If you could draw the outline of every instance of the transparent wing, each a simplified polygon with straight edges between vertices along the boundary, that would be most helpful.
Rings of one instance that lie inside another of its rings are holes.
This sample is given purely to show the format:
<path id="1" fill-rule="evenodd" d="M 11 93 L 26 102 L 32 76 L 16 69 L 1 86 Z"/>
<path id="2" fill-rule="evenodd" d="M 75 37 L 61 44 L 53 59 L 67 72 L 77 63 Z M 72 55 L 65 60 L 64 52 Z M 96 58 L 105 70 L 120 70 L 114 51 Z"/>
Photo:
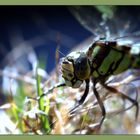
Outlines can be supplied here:
<path id="1" fill-rule="evenodd" d="M 136 53 L 136 54 L 140 52 L 140 10 L 139 6 L 71 6 L 73 7 L 69 7 L 70 11 L 83 27 L 84 27 L 89 31 L 96 37 L 100 38 L 104 38 L 105 40 L 109 40 L 109 41 L 113 40 L 117 41 L 118 45 L 124 45 L 130 47 L 132 47 L 132 53 Z"/>
<path id="2" fill-rule="evenodd" d="M 72 6 L 74 7 L 69 7 L 69 8 L 71 12 L 74 16 L 81 24 L 84 27 L 91 32 L 96 36 L 103 36 L 107 38 L 109 38 L 115 36 L 123 36 L 131 34 L 136 32 L 140 30 L 139 24 L 140 22 L 140 8 L 137 6 L 95 6 Z"/>

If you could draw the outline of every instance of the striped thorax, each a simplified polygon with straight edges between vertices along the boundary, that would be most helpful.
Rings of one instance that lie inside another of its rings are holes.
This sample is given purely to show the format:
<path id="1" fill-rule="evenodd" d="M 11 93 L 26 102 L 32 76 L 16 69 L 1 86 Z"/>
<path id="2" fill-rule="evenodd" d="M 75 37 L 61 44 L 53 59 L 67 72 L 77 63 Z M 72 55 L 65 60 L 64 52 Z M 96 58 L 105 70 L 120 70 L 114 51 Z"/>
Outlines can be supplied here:
<path id="1" fill-rule="evenodd" d="M 80 86 L 84 80 L 89 79 L 92 75 L 92 77 L 100 80 L 101 77 L 105 79 L 112 75 L 120 74 L 121 73 L 129 69 L 138 68 L 140 67 L 140 59 L 139 54 L 135 55 L 130 53 L 131 48 L 127 46 L 122 45 L 118 45 L 116 41 L 101 41 L 99 40 L 92 44 L 91 48 L 90 46 L 87 52 L 73 52 L 69 54 L 69 55 L 65 57 L 62 63 L 62 75 L 65 80 L 67 85 L 76 88 Z"/>

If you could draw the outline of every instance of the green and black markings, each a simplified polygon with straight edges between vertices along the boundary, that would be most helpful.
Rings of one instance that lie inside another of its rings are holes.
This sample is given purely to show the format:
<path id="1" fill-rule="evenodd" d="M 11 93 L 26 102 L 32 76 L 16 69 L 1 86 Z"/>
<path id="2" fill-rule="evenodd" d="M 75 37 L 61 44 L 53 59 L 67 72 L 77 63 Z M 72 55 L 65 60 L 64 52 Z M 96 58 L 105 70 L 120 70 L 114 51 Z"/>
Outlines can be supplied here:
<path id="1" fill-rule="evenodd" d="M 77 104 L 69 113 L 73 113 L 76 108 L 82 104 L 85 100 L 88 94 L 89 90 L 89 83 L 91 79 L 93 83 L 93 92 L 98 102 L 102 112 L 102 116 L 101 120 L 99 124 L 99 128 L 100 128 L 105 118 L 106 114 L 105 108 L 103 103 L 96 88 L 96 84 L 99 82 L 103 87 L 115 94 L 117 94 L 123 98 L 129 100 L 132 104 L 132 106 L 136 106 L 136 117 L 137 119 L 139 109 L 138 102 L 135 100 L 122 93 L 116 89 L 112 87 L 110 87 L 105 83 L 106 81 L 110 76 L 119 74 L 129 69 L 139 69 L 140 67 L 140 54 L 131 54 L 130 49 L 131 51 L 131 47 L 123 45 L 119 45 L 118 46 L 117 41 L 108 41 L 98 40 L 93 43 L 86 52 L 73 52 L 68 55 L 63 59 L 62 64 L 62 76 L 66 82 L 62 83 L 58 84 L 58 85 L 51 88 L 48 91 L 38 98 L 39 99 L 55 88 L 62 86 L 70 86 L 74 88 L 79 88 L 81 84 L 85 81 L 86 85 L 86 87 L 85 91 L 83 95 Z"/>
<path id="2" fill-rule="evenodd" d="M 90 49 L 87 53 L 87 57 L 89 57 L 91 68 L 93 73 L 92 72 L 93 77 L 107 76 L 114 75 L 124 72 L 126 70 L 135 68 L 139 68 L 140 66 L 138 62 L 140 61 L 140 59 L 139 55 L 135 56 L 130 53 L 130 48 L 127 46 L 120 46 L 118 47 L 116 42 L 101 42 L 99 41 L 95 43 L 90 47 Z M 95 73 L 97 74 L 94 75 L 94 73 Z"/>

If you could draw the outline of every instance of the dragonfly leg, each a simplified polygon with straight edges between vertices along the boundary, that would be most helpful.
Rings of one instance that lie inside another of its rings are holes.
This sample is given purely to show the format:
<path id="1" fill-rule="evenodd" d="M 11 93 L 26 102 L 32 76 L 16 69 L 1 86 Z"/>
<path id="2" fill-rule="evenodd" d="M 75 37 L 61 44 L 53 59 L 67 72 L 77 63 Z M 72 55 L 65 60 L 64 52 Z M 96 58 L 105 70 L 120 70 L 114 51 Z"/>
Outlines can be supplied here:
<path id="1" fill-rule="evenodd" d="M 54 86 L 50 88 L 42 94 L 39 96 L 35 98 L 33 97 L 28 97 L 30 96 L 26 97 L 29 99 L 37 100 L 37 101 L 41 99 L 43 97 L 50 93 L 56 88 L 63 87 L 67 85 L 64 83 L 59 83 Z"/>
<path id="2" fill-rule="evenodd" d="M 104 120 L 106 116 L 106 111 L 103 103 L 100 97 L 98 92 L 97 91 L 95 86 L 96 84 L 97 83 L 93 81 L 93 91 L 96 98 L 101 109 L 102 113 L 102 117 L 99 124 L 99 129 L 100 129 Z"/>
<path id="3" fill-rule="evenodd" d="M 137 77 L 139 77 L 140 73 L 140 72 L 138 73 L 129 75 L 129 76 L 118 82 L 113 82 L 113 84 L 110 80 L 107 84 L 109 84 L 111 87 L 114 86 L 116 87 L 119 86 L 130 83 L 131 81 L 140 80 L 140 77 L 138 80 Z"/>
<path id="4" fill-rule="evenodd" d="M 89 90 L 89 79 L 88 79 L 84 82 L 86 82 L 86 88 L 83 95 L 79 101 L 78 102 L 76 106 L 72 109 L 71 109 L 69 113 L 72 114 L 76 111 L 73 111 L 78 107 L 83 104 L 88 94 Z"/>
<path id="5" fill-rule="evenodd" d="M 139 112 L 139 105 L 137 101 L 138 100 L 135 100 L 126 95 L 114 88 L 103 83 L 101 84 L 108 90 L 115 94 L 116 94 L 124 99 L 125 99 L 129 100 L 132 104 L 131 108 L 132 107 L 135 105 L 136 109 L 135 119 L 137 120 L 137 119 Z"/>

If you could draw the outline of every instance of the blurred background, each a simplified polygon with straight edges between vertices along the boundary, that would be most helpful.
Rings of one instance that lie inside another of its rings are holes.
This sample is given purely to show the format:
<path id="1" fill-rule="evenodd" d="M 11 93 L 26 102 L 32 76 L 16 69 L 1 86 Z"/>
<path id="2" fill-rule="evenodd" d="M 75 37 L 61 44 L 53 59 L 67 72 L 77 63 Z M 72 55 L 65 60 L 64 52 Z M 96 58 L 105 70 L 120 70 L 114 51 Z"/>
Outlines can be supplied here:
<path id="1" fill-rule="evenodd" d="M 60 51 L 61 51 L 65 54 L 66 54 L 75 46 L 87 38 L 91 36 L 91 33 L 82 27 L 79 23 L 73 16 L 70 12 L 67 7 L 54 6 L 50 6 L 46 7 L 47 6 L 35 7 L 25 7 L 19 6 L 21 7 L 1 7 L 0 10 L 0 20 L 1 18 L 0 27 L 1 32 L 0 34 L 1 52 L 0 50 L 1 56 L 1 67 L 5 66 L 6 56 L 4 56 L 14 48 L 24 46 L 24 44 L 26 48 L 26 44 L 34 50 L 36 55 L 37 55 L 37 58 L 44 57 L 47 65 L 46 66 L 46 71 L 49 72 L 54 68 L 55 60 L 55 56 L 54 58 L 56 48 L 59 43 L 61 46 Z M 17 54 L 18 56 L 18 51 Z"/>
<path id="2" fill-rule="evenodd" d="M 36 118 L 30 122 L 26 121 L 30 118 L 27 110 L 27 106 L 25 110 L 25 104 L 30 103 L 26 99 L 27 96 L 38 96 L 36 87 L 38 88 L 36 72 L 37 65 L 38 67 L 38 75 L 42 77 L 42 81 L 40 83 L 43 88 L 47 80 L 47 84 L 46 88 L 50 86 L 54 86 L 61 78 L 58 65 L 61 58 L 66 56 L 70 51 L 74 51 L 80 49 L 88 49 L 88 46 L 93 42 L 95 38 L 104 37 L 108 40 L 120 37 L 119 41 L 122 43 L 126 41 L 128 43 L 132 45 L 139 45 L 140 17 L 140 6 L 68 6 L 70 7 L 62 6 L 1 6 L 0 9 L 0 117 L 0 134 L 21 134 L 25 133 L 34 134 L 66 134 L 75 133 L 92 134 L 96 132 L 95 130 L 87 127 L 92 122 L 90 117 L 86 120 L 84 129 L 78 124 L 81 124 L 80 119 L 82 115 L 77 120 L 80 122 L 75 126 L 68 129 L 61 126 L 61 119 L 50 110 L 49 118 L 51 116 L 43 130 L 40 128 L 42 119 L 38 123 L 38 118 Z M 120 126 L 117 124 L 113 124 L 113 126 L 107 125 L 108 129 L 103 128 L 102 133 L 139 133 L 140 126 L 136 128 L 131 126 L 135 122 L 128 118 L 127 127 L 121 130 L 114 128 Z M 61 97 L 51 97 L 50 102 L 55 100 L 55 104 L 62 104 L 69 95 L 68 93 L 64 99 L 63 99 L 61 91 L 56 91 L 60 93 Z M 56 116 L 60 119 L 55 129 L 49 125 L 52 120 L 56 119 Z M 75 96 L 81 96 L 81 91 L 72 91 L 72 89 L 67 90 L 63 89 L 63 94 L 67 92 L 80 93 Z M 34 105 L 30 105 L 30 109 L 37 108 L 35 103 L 31 103 Z M 131 91 L 136 92 L 136 88 L 131 87 Z M 132 71 L 123 76 L 125 77 L 133 73 Z M 64 123 L 68 122 L 68 118 L 64 118 Z M 33 121 L 36 121 L 37 125 L 33 126 Z M 121 38 L 123 36 L 129 36 L 129 38 Z M 94 113 L 97 111 L 90 113 L 91 117 Z M 131 36 L 133 34 L 137 35 L 137 37 Z M 34 110 L 31 114 L 38 112 Z M 74 104 L 72 101 L 70 107 Z M 135 86 L 139 88 L 139 84 Z M 61 132 L 57 131 L 61 128 Z M 139 83 L 137 79 L 136 83 Z M 72 96 L 72 100 L 74 100 Z M 60 112 L 60 114 L 64 111 Z M 101 114 L 97 114 L 97 116 Z M 69 123 L 67 123 L 67 127 Z M 66 129 L 66 131 L 62 130 Z"/>

